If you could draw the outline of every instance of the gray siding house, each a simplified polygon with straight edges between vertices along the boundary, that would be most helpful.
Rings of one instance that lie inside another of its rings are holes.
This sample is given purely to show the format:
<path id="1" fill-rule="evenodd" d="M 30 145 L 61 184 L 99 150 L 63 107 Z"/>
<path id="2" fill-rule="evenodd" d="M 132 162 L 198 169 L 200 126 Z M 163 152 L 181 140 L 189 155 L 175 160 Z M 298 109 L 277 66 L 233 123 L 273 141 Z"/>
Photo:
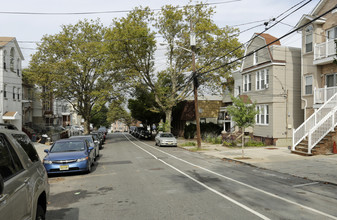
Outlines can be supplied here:
<path id="1" fill-rule="evenodd" d="M 251 42 L 247 46 L 245 50 L 245 54 L 252 54 L 244 59 L 241 69 L 242 81 L 242 94 L 249 96 L 252 101 L 256 103 L 257 108 L 259 112 L 256 118 L 256 123 L 253 129 L 253 135 L 254 139 L 261 141 L 268 145 L 287 146 L 291 146 L 292 134 L 292 129 L 300 125 L 303 121 L 303 111 L 301 107 L 301 52 L 300 48 L 295 48 L 283 46 L 276 38 L 268 34 L 264 33 L 262 34 L 254 34 Z M 258 49 L 274 41 L 276 42 L 260 50 L 256 51 Z"/>

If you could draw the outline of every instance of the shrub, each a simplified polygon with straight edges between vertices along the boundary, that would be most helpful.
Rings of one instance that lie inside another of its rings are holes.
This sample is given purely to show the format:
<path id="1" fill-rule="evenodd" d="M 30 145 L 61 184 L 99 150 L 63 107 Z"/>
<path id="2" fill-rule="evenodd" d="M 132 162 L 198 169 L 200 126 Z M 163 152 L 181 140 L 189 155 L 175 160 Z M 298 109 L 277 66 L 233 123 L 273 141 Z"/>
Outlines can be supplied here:
<path id="1" fill-rule="evenodd" d="M 187 139 L 193 139 L 195 137 L 196 129 L 196 125 L 191 123 L 192 124 L 186 125 L 185 124 L 184 133 L 184 138 Z"/>
<path id="2" fill-rule="evenodd" d="M 182 144 L 180 145 L 182 146 L 196 146 L 196 143 L 194 142 L 186 142 Z"/>
<path id="3" fill-rule="evenodd" d="M 265 146 L 265 144 L 263 142 L 259 141 L 250 140 L 244 144 L 246 145 L 244 146 Z"/>

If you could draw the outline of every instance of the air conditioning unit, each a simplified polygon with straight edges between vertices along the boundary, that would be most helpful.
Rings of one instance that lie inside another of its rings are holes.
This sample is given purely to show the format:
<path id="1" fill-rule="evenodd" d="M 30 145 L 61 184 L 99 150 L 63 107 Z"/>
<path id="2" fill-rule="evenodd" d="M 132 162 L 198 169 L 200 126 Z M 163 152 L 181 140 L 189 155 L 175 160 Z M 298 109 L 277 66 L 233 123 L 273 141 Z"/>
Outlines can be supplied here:
<path id="1" fill-rule="evenodd" d="M 266 89 L 269 88 L 269 84 L 265 84 L 265 87 Z"/>

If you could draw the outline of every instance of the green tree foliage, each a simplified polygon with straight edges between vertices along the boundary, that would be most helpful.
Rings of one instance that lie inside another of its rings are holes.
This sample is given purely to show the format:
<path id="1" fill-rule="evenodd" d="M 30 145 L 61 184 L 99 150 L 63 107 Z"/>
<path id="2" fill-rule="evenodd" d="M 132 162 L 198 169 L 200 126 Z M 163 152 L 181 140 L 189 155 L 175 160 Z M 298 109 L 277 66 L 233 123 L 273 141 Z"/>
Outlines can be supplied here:
<path id="1" fill-rule="evenodd" d="M 146 90 L 145 88 L 141 87 L 137 87 L 135 93 L 134 92 L 135 99 L 129 99 L 128 102 L 128 108 L 131 112 L 131 116 L 136 119 L 142 121 L 143 124 L 146 125 L 158 124 L 160 121 L 164 116 L 163 112 L 158 111 L 159 108 L 155 101 L 154 95 L 153 93 Z"/>
<path id="2" fill-rule="evenodd" d="M 110 124 L 113 123 L 118 120 L 123 121 L 126 125 L 130 125 L 132 121 L 132 118 L 130 113 L 126 111 L 122 104 L 121 100 L 116 100 L 112 102 L 111 102 L 109 106 L 109 110 L 107 115 L 108 117 L 107 119 Z"/>
<path id="3" fill-rule="evenodd" d="M 232 96 L 231 99 L 232 99 L 233 105 L 227 107 L 227 110 L 233 121 L 235 121 L 237 126 L 241 129 L 242 133 L 242 157 L 244 157 L 244 134 L 245 128 L 252 126 L 255 124 L 255 117 L 258 112 L 256 109 L 256 103 L 252 103 L 249 97 L 248 96 L 244 96 L 244 97 L 248 97 L 247 99 L 243 98 L 243 96 L 240 96 L 236 98 Z"/>
<path id="4" fill-rule="evenodd" d="M 200 76 L 200 83 L 214 90 L 221 88 L 224 80 L 236 66 L 232 65 L 221 69 L 216 72 L 209 72 L 210 69 L 242 55 L 242 50 L 237 50 L 232 53 L 228 53 L 240 45 L 237 38 L 237 34 L 238 30 L 228 27 L 218 27 L 212 19 L 214 15 L 214 8 L 201 3 L 195 6 L 189 5 L 182 8 L 169 5 L 163 7 L 157 14 L 153 14 L 148 8 L 137 8 L 131 12 L 124 18 L 115 19 L 111 28 L 107 33 L 106 38 L 110 40 L 109 50 L 112 51 L 112 61 L 116 69 L 122 72 L 132 83 L 137 85 L 142 84 L 146 85 L 154 94 L 155 100 L 163 112 L 165 112 L 167 122 L 171 122 L 172 108 L 180 101 L 191 94 L 191 55 L 189 41 L 191 21 L 196 36 L 197 60 L 196 65 L 199 70 L 207 73 Z M 155 33 L 155 29 L 158 34 L 162 35 L 167 45 L 167 58 L 168 68 L 161 71 L 155 71 L 154 66 L 154 53 L 156 48 Z"/>
<path id="5" fill-rule="evenodd" d="M 83 117 L 85 121 L 85 132 L 89 132 L 89 123 L 91 120 L 93 106 L 97 106 L 98 109 L 114 96 L 120 89 L 120 81 L 119 76 L 116 71 L 112 71 L 112 68 L 107 58 L 108 53 L 104 37 L 107 29 L 97 20 L 93 21 L 83 20 L 74 25 L 63 25 L 60 33 L 53 35 L 47 35 L 43 37 L 37 48 L 37 52 L 32 57 L 29 67 L 25 72 L 27 78 L 41 88 L 44 88 L 45 93 L 49 92 L 48 97 L 60 98 L 66 100 L 73 105 L 75 111 Z"/>
<path id="6" fill-rule="evenodd" d="M 93 107 L 91 115 L 92 115 L 90 122 L 92 123 L 94 128 L 99 128 L 100 126 L 109 127 L 110 127 L 111 124 L 108 122 L 107 117 L 108 109 L 105 105 L 101 106 L 97 105 L 99 106 L 93 106 Z"/>

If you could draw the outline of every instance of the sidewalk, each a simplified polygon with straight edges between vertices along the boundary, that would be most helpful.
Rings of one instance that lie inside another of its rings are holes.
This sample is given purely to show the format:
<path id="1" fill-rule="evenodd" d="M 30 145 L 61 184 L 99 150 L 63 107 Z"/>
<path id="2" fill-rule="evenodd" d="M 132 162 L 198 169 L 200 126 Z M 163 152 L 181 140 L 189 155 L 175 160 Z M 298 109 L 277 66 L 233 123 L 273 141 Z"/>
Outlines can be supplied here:
<path id="1" fill-rule="evenodd" d="M 250 159 L 240 159 L 242 156 L 242 151 L 241 147 L 235 148 L 230 148 L 219 145 L 215 145 L 204 143 L 202 143 L 202 150 L 196 152 L 218 158 L 232 160 L 271 170 L 296 176 L 309 179 L 315 181 L 327 182 L 337 184 L 337 154 L 331 155 L 325 155 L 311 156 L 309 157 L 292 154 L 290 150 L 286 147 L 277 147 L 273 146 L 265 147 L 244 147 L 244 157 L 248 157 Z M 178 140 L 178 146 L 180 142 L 185 142 L 182 140 Z M 182 147 L 186 149 L 197 147 Z"/>

